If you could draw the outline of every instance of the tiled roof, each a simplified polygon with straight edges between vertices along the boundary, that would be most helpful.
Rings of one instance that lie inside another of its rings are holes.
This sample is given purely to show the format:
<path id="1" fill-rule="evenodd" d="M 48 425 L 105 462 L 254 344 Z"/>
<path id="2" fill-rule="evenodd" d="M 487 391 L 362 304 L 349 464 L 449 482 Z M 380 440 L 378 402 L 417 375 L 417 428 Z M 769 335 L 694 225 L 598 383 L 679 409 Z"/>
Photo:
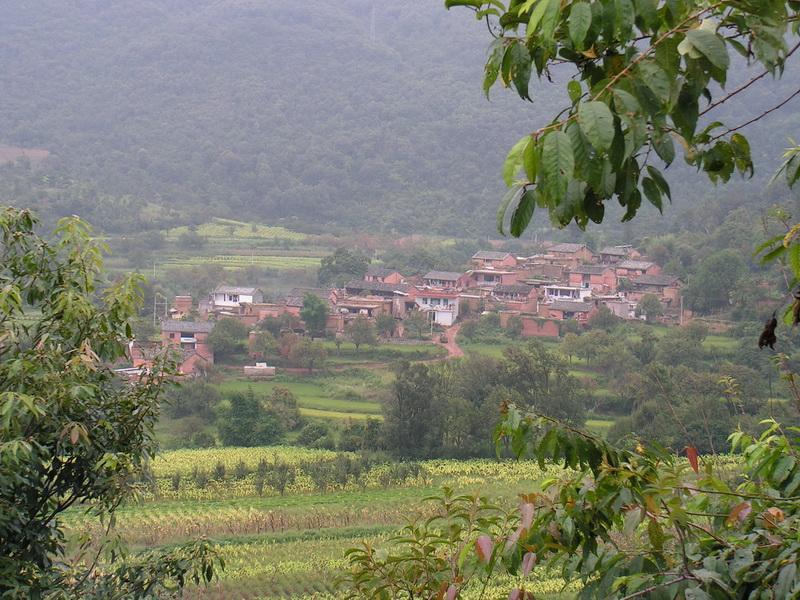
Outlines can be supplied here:
<path id="1" fill-rule="evenodd" d="M 394 292 L 407 293 L 409 286 L 408 284 L 398 284 L 357 280 L 354 280 L 347 283 L 344 287 L 348 290 L 351 290 L 373 292 L 383 292 L 381 293 Z"/>
<path id="2" fill-rule="evenodd" d="M 210 321 L 189 321 L 167 320 L 162 322 L 161 327 L 162 331 L 175 332 L 198 333 L 209 333 L 213 330 L 215 323 Z"/>
<path id="3" fill-rule="evenodd" d="M 548 248 L 548 252 L 573 253 L 577 252 L 585 248 L 585 244 L 577 243 L 560 243 Z"/>
<path id="4" fill-rule="evenodd" d="M 532 289 L 532 286 L 521 284 L 498 284 L 493 288 L 494 294 L 515 294 L 528 295 Z"/>
<path id="5" fill-rule="evenodd" d="M 306 293 L 310 293 L 329 303 L 330 290 L 323 288 L 301 288 L 294 288 L 284 297 L 285 305 L 293 307 L 303 307 L 304 297 Z"/>
<path id="6" fill-rule="evenodd" d="M 631 283 L 640 285 L 661 286 L 667 286 L 672 285 L 679 281 L 678 276 L 666 275 L 650 275 L 644 274 L 632 280 Z"/>
<path id="7" fill-rule="evenodd" d="M 509 256 L 511 254 L 507 252 L 485 251 L 479 251 L 473 255 L 472 259 L 487 260 L 501 260 Z"/>
<path id="8" fill-rule="evenodd" d="M 621 256 L 627 256 L 628 252 L 624 248 L 618 247 L 605 247 L 600 250 L 600 254 L 606 255 Z"/>
<path id="9" fill-rule="evenodd" d="M 572 273 L 592 275 L 601 275 L 611 267 L 606 266 L 596 265 L 581 265 L 569 270 Z"/>
<path id="10" fill-rule="evenodd" d="M 547 305 L 548 308 L 554 310 L 558 310 L 566 312 L 588 312 L 592 309 L 592 304 L 584 302 L 559 300 L 557 300 Z"/>
<path id="11" fill-rule="evenodd" d="M 397 272 L 397 270 L 384 267 L 376 265 L 371 265 L 367 268 L 366 275 L 378 277 L 385 277 Z"/>
<path id="12" fill-rule="evenodd" d="M 455 281 L 459 280 L 464 274 L 456 272 L 436 271 L 430 271 L 422 278 L 427 279 L 438 280 Z"/>
<path id="13" fill-rule="evenodd" d="M 229 286 L 218 286 L 214 291 L 214 293 L 236 294 L 251 295 L 255 294 L 255 292 L 259 291 L 258 288 L 251 287 Z"/>
<path id="14" fill-rule="evenodd" d="M 624 269 L 637 270 L 645 270 L 655 265 L 649 261 L 630 260 L 626 260 L 617 264 L 616 268 Z"/>

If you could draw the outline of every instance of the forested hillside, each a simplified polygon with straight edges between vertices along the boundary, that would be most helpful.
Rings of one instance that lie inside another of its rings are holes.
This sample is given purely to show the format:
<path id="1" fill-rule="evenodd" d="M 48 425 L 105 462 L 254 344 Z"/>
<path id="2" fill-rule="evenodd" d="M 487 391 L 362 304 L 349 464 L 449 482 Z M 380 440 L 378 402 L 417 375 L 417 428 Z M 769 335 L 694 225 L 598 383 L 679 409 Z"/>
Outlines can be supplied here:
<path id="1" fill-rule="evenodd" d="M 49 219 L 76 212 L 106 231 L 119 232 L 205 221 L 214 216 L 272 222 L 312 231 L 370 230 L 445 233 L 462 237 L 492 231 L 494 211 L 503 188 L 499 173 L 504 154 L 518 137 L 551 117 L 564 86 L 535 85 L 533 104 L 526 107 L 508 93 L 495 93 L 489 103 L 482 97 L 480 85 L 488 33 L 465 11 L 446 11 L 439 0 L 410 0 L 390 3 L 371 0 L 301 3 L 285 0 L 145 0 L 138 2 L 71 0 L 6 1 L 0 9 L 0 79 L 4 99 L 0 111 L 0 146 L 46 149 L 50 156 L 40 162 L 0 165 L 0 193 L 6 202 L 36 206 Z M 754 182 L 730 186 L 722 196 L 698 175 L 672 168 L 678 207 L 669 208 L 667 224 L 652 210 L 625 235 L 676 224 L 713 222 L 727 210 L 759 194 L 789 135 L 800 132 L 800 121 L 790 105 L 751 133 L 759 174 Z M 748 112 L 769 106 L 775 97 L 763 86 L 747 95 Z M 748 118 L 740 105 L 728 110 L 733 123 Z M 771 200 L 786 200 L 781 191 L 773 191 Z M 697 202 L 712 196 L 724 204 Z"/>

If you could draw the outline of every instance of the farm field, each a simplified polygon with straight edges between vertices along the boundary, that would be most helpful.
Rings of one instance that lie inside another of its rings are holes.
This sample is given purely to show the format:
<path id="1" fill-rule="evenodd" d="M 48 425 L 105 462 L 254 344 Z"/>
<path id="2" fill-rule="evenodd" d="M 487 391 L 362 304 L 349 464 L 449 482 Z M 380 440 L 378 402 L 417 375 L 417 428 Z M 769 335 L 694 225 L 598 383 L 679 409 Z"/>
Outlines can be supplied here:
<path id="1" fill-rule="evenodd" d="M 210 588 L 190 588 L 186 597 L 194 599 L 340 598 L 334 582 L 346 565 L 344 550 L 365 542 L 381 545 L 410 517 L 430 514 L 431 509 L 423 500 L 446 485 L 464 493 L 490 492 L 514 507 L 516 495 L 537 490 L 541 479 L 558 475 L 560 468 L 551 465 L 542 470 L 533 462 L 478 460 L 430 460 L 411 465 L 376 463 L 341 477 L 341 465 L 348 460 L 357 461 L 354 455 L 287 447 L 185 450 L 163 453 L 151 463 L 155 485 L 142 487 L 142 500 L 121 507 L 117 514 L 117 531 L 134 549 L 155 548 L 205 536 L 216 542 L 227 567 Z M 297 470 L 295 482 L 282 494 L 268 486 L 259 492 L 256 484 L 260 462 L 285 461 Z M 81 510 L 70 510 L 65 521 L 70 536 L 87 530 L 99 536 L 101 524 L 90 522 Z M 218 463 L 225 467 L 225 475 L 198 486 L 193 475 L 199 465 L 213 470 Z M 563 584 L 557 577 L 537 581 L 535 591 L 557 597 Z M 311 476 L 320 466 L 331 467 L 331 479 L 322 489 L 318 475 Z"/>

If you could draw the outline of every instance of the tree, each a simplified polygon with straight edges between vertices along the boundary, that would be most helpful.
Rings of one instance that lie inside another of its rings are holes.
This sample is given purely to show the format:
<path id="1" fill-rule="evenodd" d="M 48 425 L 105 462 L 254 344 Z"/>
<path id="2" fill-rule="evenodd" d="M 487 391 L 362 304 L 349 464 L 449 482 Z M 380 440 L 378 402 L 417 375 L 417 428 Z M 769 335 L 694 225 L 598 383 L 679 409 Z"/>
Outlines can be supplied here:
<path id="1" fill-rule="evenodd" d="M 223 444 L 227 446 L 240 446 L 247 447 L 268 445 L 277 443 L 281 438 L 284 432 L 284 426 L 277 414 L 267 408 L 262 400 L 256 397 L 251 387 L 245 392 L 237 392 L 228 397 L 228 406 L 220 411 L 217 426 Z"/>
<path id="2" fill-rule="evenodd" d="M 211 418 L 213 409 L 220 401 L 220 395 L 216 388 L 201 379 L 195 379 L 177 385 L 166 394 L 167 413 L 174 418 L 179 418 L 194 415 L 207 419 Z"/>
<path id="3" fill-rule="evenodd" d="M 339 287 L 343 287 L 347 281 L 355 279 L 362 279 L 369 265 L 370 261 L 364 254 L 357 250 L 353 250 L 342 247 L 337 249 L 330 255 L 322 258 L 318 274 L 318 280 L 320 284 Z"/>
<path id="4" fill-rule="evenodd" d="M 302 426 L 304 422 L 299 410 L 296 396 L 288 388 L 281 386 L 275 386 L 267 399 L 267 406 L 279 419 L 284 426 L 289 430 L 295 430 Z"/>
<path id="5" fill-rule="evenodd" d="M 375 323 L 376 329 L 378 334 L 384 337 L 389 338 L 395 334 L 396 322 L 393 316 L 389 314 L 381 314 L 377 316 Z"/>
<path id="6" fill-rule="evenodd" d="M 435 372 L 425 365 L 402 361 L 397 366 L 395 380 L 392 385 L 390 394 L 383 405 L 384 421 L 387 450 L 401 459 L 434 456 L 441 444 L 441 420 L 439 414 L 442 409 L 437 397 L 437 378 Z"/>
<path id="7" fill-rule="evenodd" d="M 377 341 L 375 333 L 375 327 L 371 321 L 363 315 L 359 315 L 356 319 L 351 322 L 347 327 L 347 333 L 350 340 L 355 346 L 357 352 L 362 344 L 376 345 Z"/>
<path id="8" fill-rule="evenodd" d="M 560 347 L 561 352 L 566 355 L 570 364 L 572 363 L 572 356 L 579 355 L 582 349 L 579 336 L 574 333 L 566 333 Z"/>
<path id="9" fill-rule="evenodd" d="M 273 355 L 278 351 L 278 343 L 273 334 L 268 330 L 256 332 L 253 336 L 249 338 L 248 345 L 250 354 L 263 358 Z"/>
<path id="10" fill-rule="evenodd" d="M 620 320 L 607 306 L 601 305 L 595 313 L 590 318 L 588 322 L 590 327 L 594 329 L 601 329 L 605 331 L 610 332 L 619 324 Z"/>
<path id="11" fill-rule="evenodd" d="M 212 545 L 202 542 L 132 554 L 117 545 L 113 554 L 99 552 L 96 562 L 66 560 L 66 537 L 61 517 L 68 508 L 79 505 L 83 514 L 107 521 L 128 497 L 148 458 L 156 452 L 155 431 L 164 379 L 175 373 L 175 365 L 163 356 L 139 380 L 122 385 L 110 365 L 124 359 L 131 334 L 129 323 L 141 307 L 141 277 L 133 274 L 110 282 L 104 279 L 101 246 L 93 240 L 89 226 L 76 218 L 60 220 L 50 241 L 38 235 L 38 220 L 28 211 L 7 208 L 0 210 L 0 384 L 0 528 L 0 595 L 11 598 L 43 598 L 138 599 L 153 598 L 189 581 L 211 581 L 217 562 Z M 99 550 L 108 549 L 107 539 L 94 539 Z"/>
<path id="12" fill-rule="evenodd" d="M 308 369 L 309 373 L 312 373 L 314 368 L 322 368 L 327 357 L 327 353 L 324 347 L 321 343 L 305 338 L 298 338 L 296 342 L 292 345 L 288 355 L 288 360 L 293 364 Z"/>
<path id="13" fill-rule="evenodd" d="M 300 311 L 300 317 L 304 322 L 308 331 L 314 334 L 318 334 L 324 331 L 326 327 L 329 310 L 329 306 L 327 302 L 316 295 L 306 291 L 303 300 L 303 305 Z"/>
<path id="14" fill-rule="evenodd" d="M 638 303 L 636 309 L 636 316 L 644 316 L 647 322 L 652 323 L 656 321 L 659 317 L 663 315 L 663 307 L 658 297 L 653 294 L 645 294 Z"/>
<path id="15" fill-rule="evenodd" d="M 249 332 L 249 328 L 242 322 L 232 318 L 221 318 L 215 325 L 208 337 L 209 344 L 216 354 L 227 357 L 243 351 Z"/>
<path id="16" fill-rule="evenodd" d="M 772 111 L 768 110 L 746 123 L 714 123 L 716 109 L 760 79 L 760 73 L 751 81 L 730 91 L 723 89 L 731 66 L 729 48 L 744 55 L 749 63 L 759 65 L 766 74 L 781 75 L 791 39 L 798 35 L 788 24 L 796 18 L 796 5 L 786 0 L 746 3 L 728 0 L 712 3 L 695 0 L 658 5 L 650 2 L 624 4 L 611 10 L 601 10 L 603 5 L 585 2 L 468 0 L 445 0 L 446 7 L 467 6 L 486 22 L 494 38 L 489 48 L 483 87 L 486 94 L 497 81 L 514 88 L 523 100 L 531 100 L 530 77 L 534 72 L 540 80 L 563 68 L 577 69 L 575 77 L 564 77 L 570 102 L 548 124 L 525 136 L 510 150 L 502 174 L 509 189 L 498 212 L 498 228 L 518 237 L 527 228 L 536 206 L 547 207 L 553 222 L 565 226 L 573 220 L 580 228 L 603 221 L 606 203 L 614 197 L 625 210 L 623 221 L 635 218 L 644 198 L 661 211 L 671 192 L 656 162 L 664 169 L 676 159 L 676 146 L 683 150 L 685 160 L 705 173 L 712 182 L 727 182 L 735 170 L 746 176 L 753 172 L 749 143 L 739 130 Z M 786 171 L 800 178 L 800 154 L 788 156 Z M 794 94 L 776 104 L 784 105 Z"/>
<path id="17" fill-rule="evenodd" d="M 418 310 L 412 310 L 407 315 L 403 322 L 405 330 L 413 337 L 420 340 L 429 327 L 429 321 L 428 316 L 425 312 Z"/>
<path id="18" fill-rule="evenodd" d="M 730 307 L 731 303 L 731 294 L 738 282 L 747 271 L 746 266 L 740 254 L 733 250 L 722 250 L 711 255 L 701 261 L 698 265 L 694 275 L 690 276 L 683 292 L 685 302 L 688 307 L 698 312 L 705 313 Z"/>

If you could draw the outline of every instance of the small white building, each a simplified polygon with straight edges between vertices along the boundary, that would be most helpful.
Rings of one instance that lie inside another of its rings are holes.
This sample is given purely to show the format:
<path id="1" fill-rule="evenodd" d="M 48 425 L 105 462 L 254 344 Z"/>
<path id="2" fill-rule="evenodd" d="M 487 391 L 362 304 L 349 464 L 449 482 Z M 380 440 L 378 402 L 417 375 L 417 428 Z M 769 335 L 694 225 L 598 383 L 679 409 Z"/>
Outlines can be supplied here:
<path id="1" fill-rule="evenodd" d="M 211 304 L 214 309 L 225 308 L 238 308 L 243 304 L 258 304 L 263 303 L 263 293 L 259 288 L 231 286 L 220 286 L 211 293 Z"/>
<path id="2" fill-rule="evenodd" d="M 433 322 L 439 325 L 447 327 L 451 326 L 456 322 L 459 312 L 459 298 L 446 295 L 440 292 L 430 291 L 423 291 L 416 299 L 416 303 L 420 310 L 428 313 L 432 315 Z"/>
<path id="3" fill-rule="evenodd" d="M 592 290 L 587 288 L 573 286 L 553 285 L 548 285 L 543 287 L 544 293 L 544 298 L 545 302 L 557 300 L 566 300 L 581 301 L 592 295 Z"/>

